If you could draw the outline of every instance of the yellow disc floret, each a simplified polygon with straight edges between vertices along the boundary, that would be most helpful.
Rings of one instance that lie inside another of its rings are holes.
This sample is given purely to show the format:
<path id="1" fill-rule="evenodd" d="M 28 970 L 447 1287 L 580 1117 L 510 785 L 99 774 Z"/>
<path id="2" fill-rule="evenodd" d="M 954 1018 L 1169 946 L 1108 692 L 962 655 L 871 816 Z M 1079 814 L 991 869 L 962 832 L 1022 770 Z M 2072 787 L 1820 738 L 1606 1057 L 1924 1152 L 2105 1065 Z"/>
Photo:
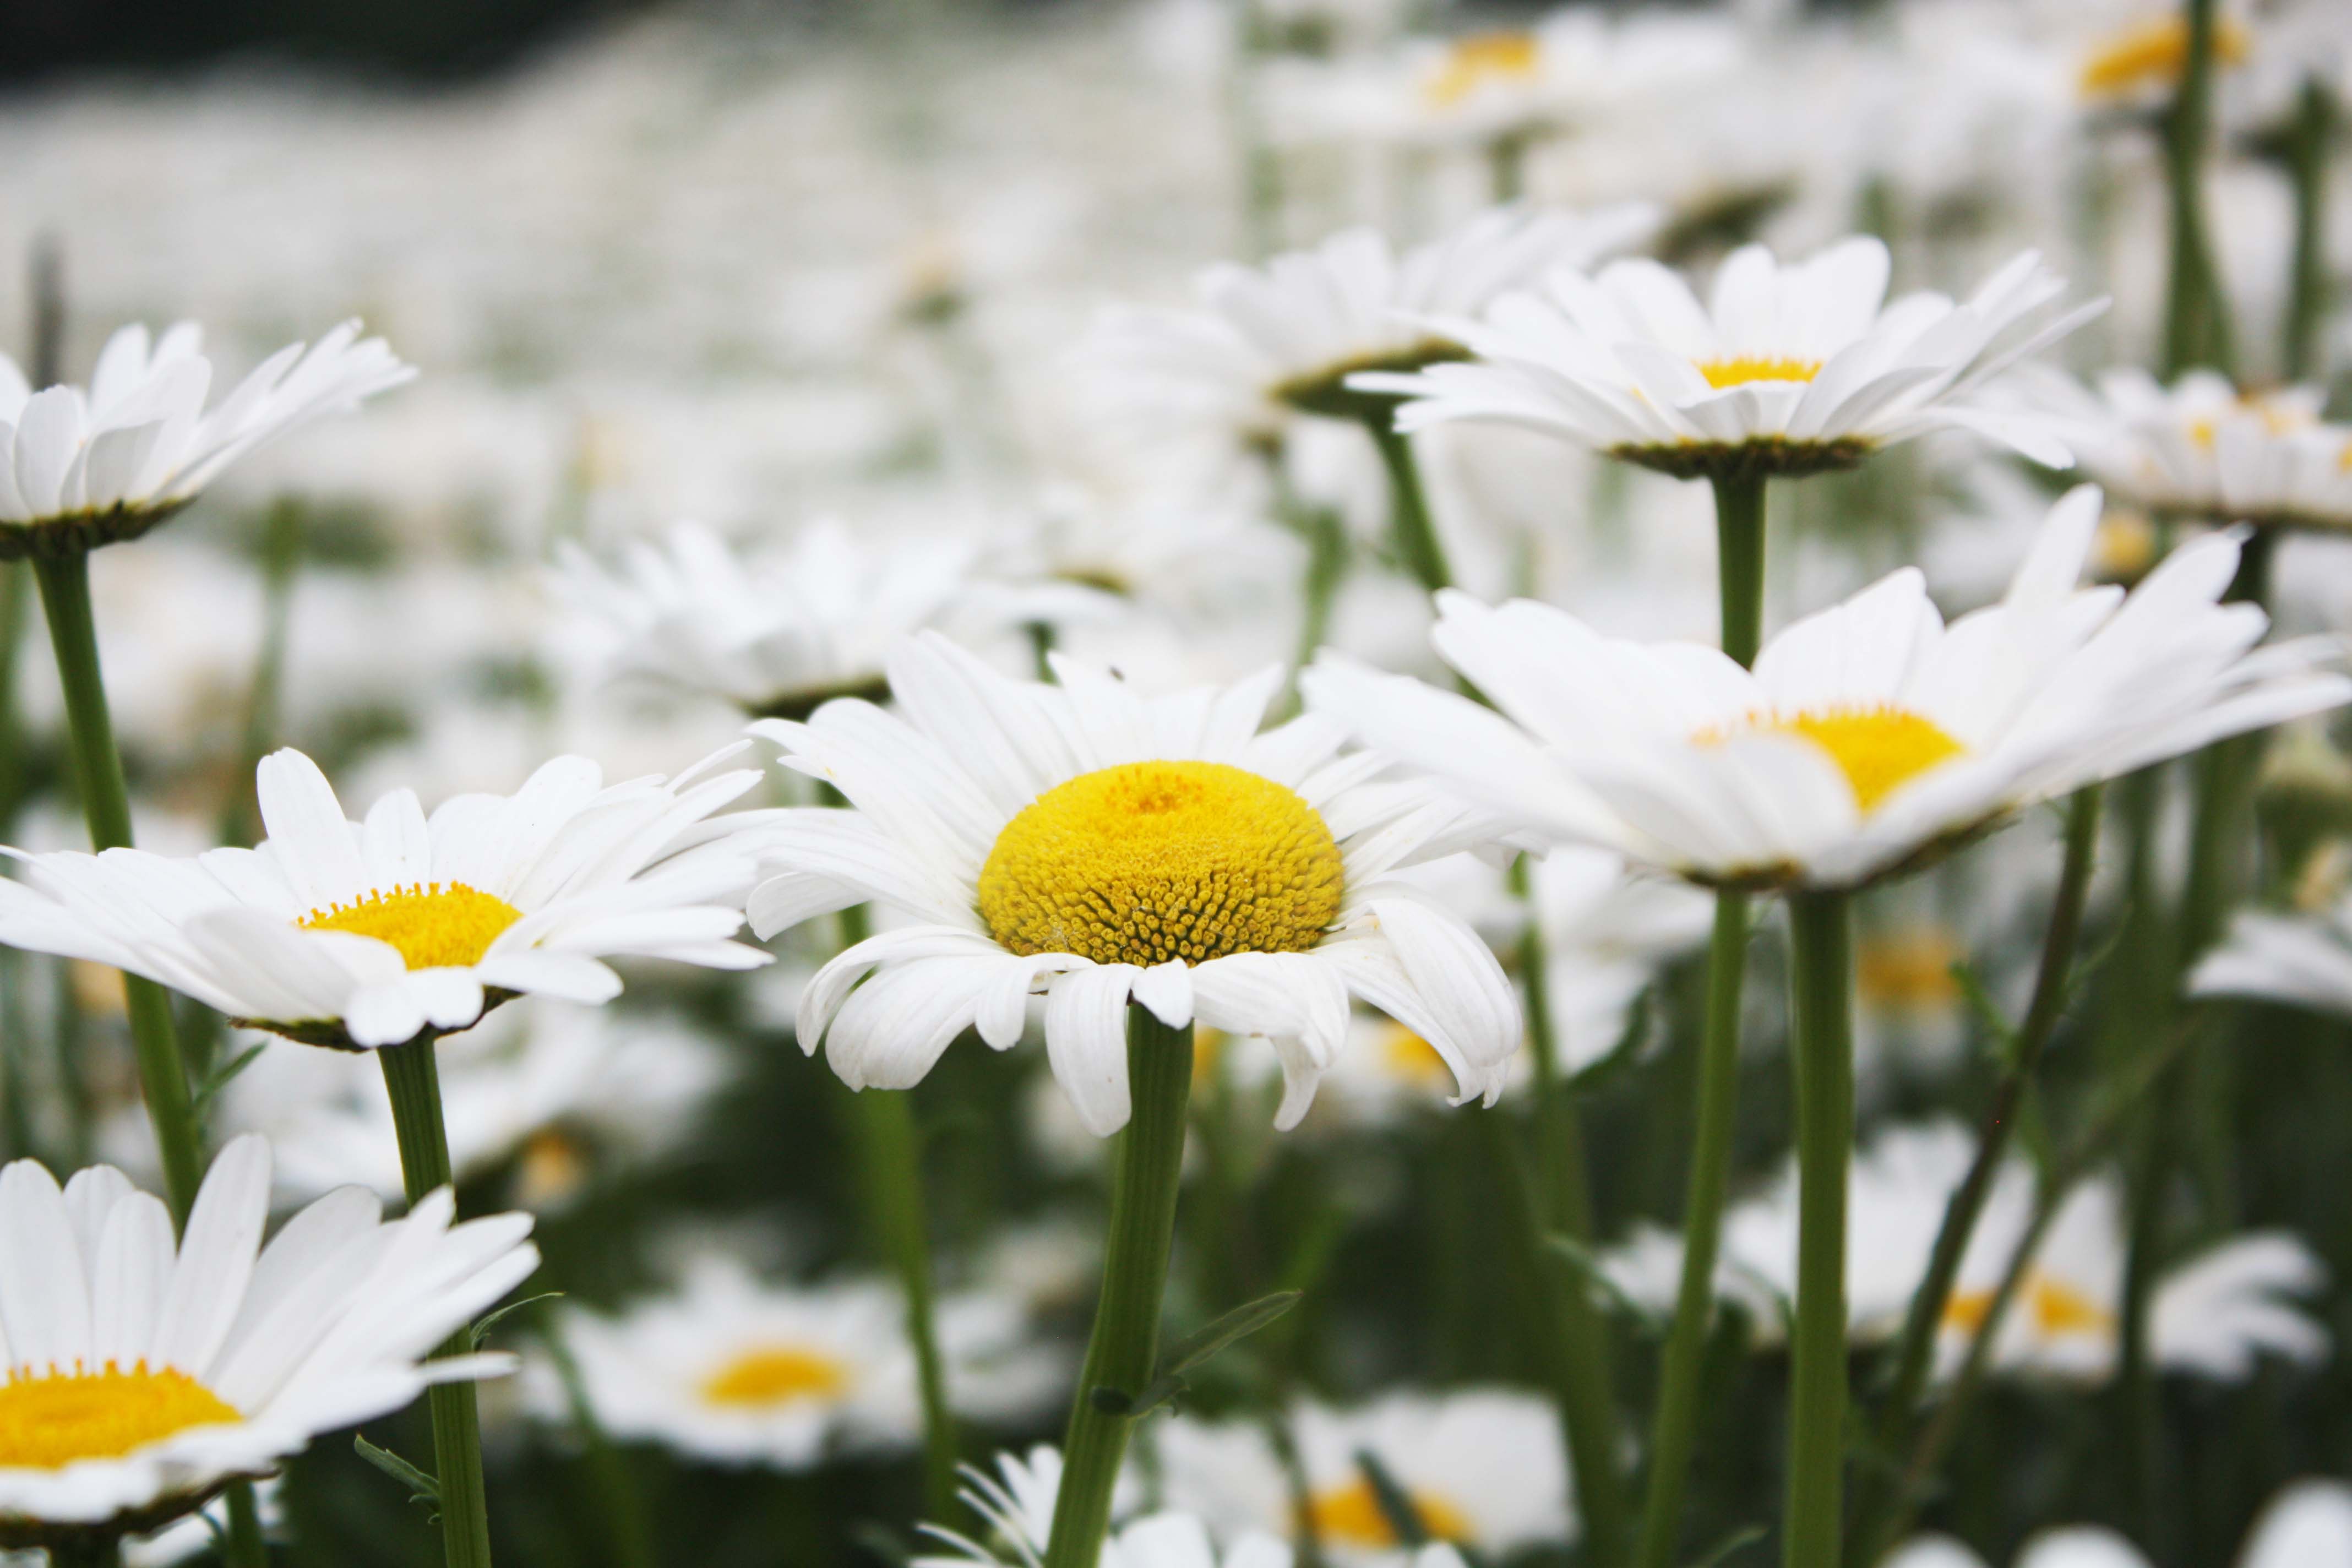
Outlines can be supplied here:
<path id="1" fill-rule="evenodd" d="M 2110 98 L 2145 89 L 2177 86 L 2184 76 L 2189 52 L 2189 25 L 2186 17 L 2173 13 L 2126 28 L 2110 37 L 2085 59 L 2079 75 L 2079 88 L 2084 98 Z M 2252 40 L 2248 29 L 2234 18 L 2216 18 L 2213 33 L 2214 58 L 2224 66 L 2242 65 L 2251 54 Z"/>
<path id="2" fill-rule="evenodd" d="M 790 1345 L 772 1345 L 750 1349 L 732 1358 L 704 1380 L 701 1390 L 706 1402 L 715 1405 L 745 1408 L 772 1408 L 803 1401 L 830 1401 L 845 1393 L 852 1382 L 849 1371 L 839 1359 L 823 1352 Z"/>
<path id="3" fill-rule="evenodd" d="M 1314 946 L 1339 912 L 1342 884 L 1341 854 L 1322 817 L 1292 790 L 1260 775 L 1220 763 L 1157 761 L 1122 764 L 1074 778 L 1042 795 L 1003 828 L 978 878 L 978 910 L 997 940 L 1017 954 L 1071 952 L 1097 962 L 1151 965 L 1172 960 L 1198 963 L 1243 952 L 1300 952 Z"/>
<path id="4" fill-rule="evenodd" d="M 372 891 L 349 904 L 338 903 L 303 917 L 298 923 L 305 929 L 350 932 L 383 941 L 399 951 L 408 970 L 470 966 L 480 962 L 497 937 L 522 918 L 521 912 L 503 900 L 460 882 L 434 882 Z"/>
<path id="5" fill-rule="evenodd" d="M 1696 367 L 1710 387 L 1717 390 L 1759 382 L 1811 383 L 1820 372 L 1822 361 L 1785 357 L 1742 355 L 1697 363 Z"/>
<path id="6" fill-rule="evenodd" d="M 1699 744 L 1721 743 L 1731 733 L 1768 732 L 1799 736 L 1821 747 L 1837 765 L 1851 786 L 1858 808 L 1867 815 L 1902 784 L 1964 752 L 1965 747 L 1928 718 L 1902 709 L 1880 705 L 1834 708 L 1794 714 L 1758 714 L 1734 730 L 1709 728 L 1693 738 Z"/>
<path id="7" fill-rule="evenodd" d="M 1347 1483 L 1315 1492 L 1307 1500 L 1306 1510 L 1315 1539 L 1327 1543 L 1377 1550 L 1394 1548 L 1400 1544 L 1399 1534 L 1369 1480 L 1360 1477 Z M 1415 1490 L 1408 1499 L 1423 1529 L 1433 1538 L 1457 1542 L 1468 1542 L 1471 1532 L 1466 1515 L 1445 1500 Z"/>
<path id="8" fill-rule="evenodd" d="M 1490 84 L 1524 82 L 1536 78 L 1541 65 L 1541 42 L 1530 32 L 1507 30 L 1476 33 L 1456 39 L 1447 49 L 1442 61 L 1426 79 L 1423 90 L 1432 107 L 1453 108 Z"/>
<path id="9" fill-rule="evenodd" d="M 80 1460 L 117 1458 L 191 1427 L 239 1421 L 240 1414 L 193 1378 L 177 1371 L 151 1372 L 142 1360 L 127 1371 L 110 1360 L 99 1372 L 52 1367 L 43 1373 L 13 1373 L 0 1388 L 0 1468 L 59 1468 Z"/>

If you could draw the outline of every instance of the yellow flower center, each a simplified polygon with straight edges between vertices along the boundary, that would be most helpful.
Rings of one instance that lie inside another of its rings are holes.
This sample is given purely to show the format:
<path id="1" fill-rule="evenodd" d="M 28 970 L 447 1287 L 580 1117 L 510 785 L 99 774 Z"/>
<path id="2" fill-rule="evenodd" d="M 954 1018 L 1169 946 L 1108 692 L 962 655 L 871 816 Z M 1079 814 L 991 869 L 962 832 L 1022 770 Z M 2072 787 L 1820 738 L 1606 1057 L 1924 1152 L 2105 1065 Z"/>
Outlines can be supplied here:
<path id="1" fill-rule="evenodd" d="M 1320 1542 L 1371 1549 L 1394 1548 L 1401 1541 L 1370 1481 L 1360 1477 L 1350 1482 L 1314 1492 L 1305 1507 L 1315 1536 Z M 1414 1490 L 1409 1497 L 1417 1519 L 1433 1538 L 1459 1542 L 1470 1540 L 1470 1522 L 1461 1510 L 1443 1499 Z"/>
<path id="2" fill-rule="evenodd" d="M 469 966 L 479 963 L 498 936 L 522 918 L 521 912 L 499 899 L 460 882 L 437 882 L 370 892 L 349 905 L 339 903 L 310 913 L 297 922 L 304 929 L 351 932 L 385 942 L 399 951 L 408 970 Z"/>
<path id="3" fill-rule="evenodd" d="M 60 1468 L 79 1460 L 117 1458 L 191 1427 L 241 1421 L 240 1414 L 194 1380 L 178 1371 L 150 1372 L 142 1359 L 127 1371 L 110 1360 L 99 1373 L 86 1372 L 78 1362 L 70 1372 L 52 1367 L 47 1373 L 13 1373 L 0 1388 L 0 1468 Z"/>
<path id="4" fill-rule="evenodd" d="M 1215 762 L 1157 761 L 1122 764 L 1074 778 L 1042 795 L 1003 828 L 978 879 L 978 910 L 997 940 L 1017 954 L 1069 952 L 1097 962 L 1151 965 L 1175 959 L 1194 963 L 1242 952 L 1294 952 L 1313 947 L 1339 910 L 1343 869 L 1340 853 L 1323 818 L 1292 790 L 1255 773 Z"/>
<path id="5" fill-rule="evenodd" d="M 1867 708 L 1841 708 L 1786 716 L 1756 715 L 1737 731 L 1709 728 L 1693 737 L 1697 744 L 1721 743 L 1732 732 L 1766 732 L 1799 736 L 1822 748 L 1843 773 L 1863 813 L 1872 812 L 1899 786 L 1964 752 L 1964 747 L 1932 721 L 1906 710 L 1881 706 Z"/>
<path id="6" fill-rule="evenodd" d="M 2178 13 L 2131 26 L 2109 37 L 2087 58 L 2079 75 L 2079 89 L 2085 98 L 2116 97 L 2144 87 L 2178 85 L 2185 72 L 2189 41 L 2188 20 Z M 2224 16 L 2215 21 L 2213 37 L 2214 57 L 2223 66 L 2241 65 L 2251 54 L 2252 37 L 2245 26 Z"/>
<path id="7" fill-rule="evenodd" d="M 2154 564 L 2158 551 L 2158 533 L 2152 521 L 2143 513 L 2118 510 L 2105 514 L 2095 533 L 2091 554 L 2094 573 L 2104 580 L 2135 582 Z"/>
<path id="8" fill-rule="evenodd" d="M 1402 1026 L 1391 1022 L 1384 1026 L 1381 1054 L 1382 1064 L 1392 1076 L 1417 1086 L 1450 1081 L 1451 1074 L 1438 1052 L 1423 1037 Z"/>
<path id="9" fill-rule="evenodd" d="M 706 1402 L 714 1405 L 756 1409 L 777 1407 L 802 1401 L 829 1401 L 846 1392 L 852 1381 L 849 1369 L 839 1359 L 822 1352 L 787 1344 L 757 1347 L 738 1354 L 705 1379 L 701 1390 Z"/>
<path id="10" fill-rule="evenodd" d="M 2022 1288 L 2023 1300 L 2036 1331 L 2045 1337 L 2079 1333 L 2104 1333 L 2115 1330 L 2116 1320 L 2112 1312 L 2073 1286 L 2038 1271 L 2029 1276 Z M 1943 1320 L 1946 1328 L 1971 1336 L 1980 1331 L 1989 1318 L 1994 1293 L 1989 1290 L 1955 1291 L 1948 1300 Z"/>
<path id="11" fill-rule="evenodd" d="M 1821 370 L 1822 361 L 1780 357 L 1744 355 L 1696 363 L 1696 368 L 1713 389 L 1761 382 L 1811 383 Z"/>
<path id="12" fill-rule="evenodd" d="M 1197 1028 L 1194 1035 L 1192 1078 L 1195 1089 L 1215 1081 L 1222 1069 L 1230 1037 L 1224 1031 L 1203 1026 Z"/>
<path id="13" fill-rule="evenodd" d="M 1958 1000 L 1959 989 L 1951 966 L 1963 956 L 1958 943 L 1942 928 L 1931 927 L 1893 932 L 1874 939 L 1866 938 L 1858 946 L 1856 956 L 1857 993 L 1865 1003 L 1892 1010 L 1927 1012 L 1948 1008 Z"/>
<path id="14" fill-rule="evenodd" d="M 1524 82 L 1532 79 L 1540 68 L 1541 52 L 1539 39 L 1530 32 L 1504 30 L 1472 34 L 1454 40 L 1423 88 L 1426 100 L 1434 108 L 1451 108 L 1489 85 Z"/>

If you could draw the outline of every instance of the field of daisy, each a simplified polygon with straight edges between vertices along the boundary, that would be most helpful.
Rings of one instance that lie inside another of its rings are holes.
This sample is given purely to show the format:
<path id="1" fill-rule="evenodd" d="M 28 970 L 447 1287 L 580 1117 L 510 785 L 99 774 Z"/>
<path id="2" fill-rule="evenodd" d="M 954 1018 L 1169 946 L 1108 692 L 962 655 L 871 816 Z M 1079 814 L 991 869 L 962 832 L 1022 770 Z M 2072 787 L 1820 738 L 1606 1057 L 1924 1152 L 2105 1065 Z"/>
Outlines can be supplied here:
<path id="1" fill-rule="evenodd" d="M 200 5 L 144 43 L 62 8 L 0 67 L 0 1565 L 434 1568 L 2352 1568 L 2352 11 L 2336 0 L 1888 0 L 1534 5 L 1506 0 L 671 0 L 502 32 L 526 5 L 305 16 L 207 50 Z"/>

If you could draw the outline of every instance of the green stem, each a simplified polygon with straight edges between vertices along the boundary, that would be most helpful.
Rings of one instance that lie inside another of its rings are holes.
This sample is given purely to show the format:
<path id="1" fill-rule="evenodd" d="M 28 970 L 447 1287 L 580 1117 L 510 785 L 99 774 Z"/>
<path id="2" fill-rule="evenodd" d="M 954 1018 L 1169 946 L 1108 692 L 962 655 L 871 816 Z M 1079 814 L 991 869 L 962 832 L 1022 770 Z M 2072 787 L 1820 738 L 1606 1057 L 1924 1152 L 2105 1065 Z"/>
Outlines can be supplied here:
<path id="1" fill-rule="evenodd" d="M 77 552 L 34 559 L 34 567 L 49 627 L 65 700 L 76 773 L 93 847 L 101 851 L 132 843 L 127 790 L 100 669 L 86 553 Z M 124 975 L 126 1005 L 140 1075 L 174 1213 L 184 1219 L 202 1177 L 200 1138 L 168 994 L 151 980 Z"/>
<path id="2" fill-rule="evenodd" d="M 1685 1247 L 1675 1316 L 1662 1358 L 1638 1568 L 1669 1568 L 1676 1561 L 1682 1535 L 1684 1494 L 1699 1423 L 1699 1405 L 1715 1291 L 1714 1278 L 1730 1169 L 1737 1096 L 1741 999 L 1748 928 L 1748 894 L 1727 890 L 1718 893 L 1709 953 L 1694 1144 L 1685 1205 Z"/>
<path id="3" fill-rule="evenodd" d="M 1492 198 L 1498 205 L 1517 202 L 1525 195 L 1527 163 L 1533 139 L 1531 133 L 1524 131 L 1506 132 L 1489 141 L 1486 148 Z"/>
<path id="4" fill-rule="evenodd" d="M 1384 401 L 1378 413 L 1365 421 L 1391 479 L 1392 537 L 1398 558 L 1416 582 L 1432 594 L 1453 585 L 1452 573 L 1428 509 L 1426 495 L 1410 438 L 1393 427 L 1391 409 Z"/>
<path id="5" fill-rule="evenodd" d="M 1716 503 L 1722 648 L 1741 666 L 1751 666 L 1760 645 L 1767 482 L 1760 476 L 1719 477 L 1711 480 Z"/>
<path id="6" fill-rule="evenodd" d="M 610 1542 L 612 1561 L 621 1568 L 656 1568 L 656 1559 L 647 1528 L 642 1499 L 625 1461 L 596 1414 L 560 1321 L 551 1315 L 544 1321 L 541 1341 L 565 1393 L 568 1415 L 581 1439 L 593 1491 Z"/>
<path id="7" fill-rule="evenodd" d="M 239 779 L 249 782 L 258 763 L 275 746 L 280 729 L 285 661 L 295 580 L 299 560 L 303 508 L 292 499 L 280 498 L 270 509 L 265 543 L 263 636 L 249 691 L 237 763 Z M 237 790 L 226 816 L 226 840 L 238 842 L 259 837 L 259 825 L 244 789 Z"/>
<path id="8" fill-rule="evenodd" d="M 2319 334 L 2327 315 L 2330 290 L 2324 250 L 2326 218 L 2327 162 L 2336 108 L 2327 84 L 2315 75 L 2305 79 L 2299 94 L 2287 156 L 2295 201 L 2295 231 L 2283 360 L 2286 380 L 2302 381 L 2319 372 Z"/>
<path id="9" fill-rule="evenodd" d="M 1600 1568 L 1620 1561 L 1629 1527 L 1607 1325 L 1582 1282 L 1553 1279 L 1549 1328 L 1557 1342 L 1557 1394 L 1585 1534 L 1587 1561 Z M 1564 1234 L 1589 1251 L 1594 1241 L 1592 1205 L 1576 1090 L 1561 1070 L 1559 1044 L 1549 1002 L 1545 945 L 1531 906 L 1520 939 L 1519 958 L 1534 1076 L 1539 1202 L 1530 1207 L 1538 1229 L 1530 1239 L 1532 1259 L 1542 1259 L 1542 1225 Z M 1530 893 L 1524 858 L 1512 867 L 1513 886 L 1525 901 Z"/>
<path id="10" fill-rule="evenodd" d="M 24 568 L 14 563 L 0 563 L 0 831 L 9 827 L 25 792 L 26 742 L 16 700 L 17 684 L 16 671 L 29 602 L 29 576 Z"/>
<path id="11" fill-rule="evenodd" d="M 427 1394 L 434 1443 L 446 1568 L 489 1568 L 490 1549 L 476 1394 L 470 1380 L 434 1385 Z M 411 1205 L 453 1180 L 436 1058 L 436 1038 L 430 1031 L 405 1044 L 378 1052 L 394 1117 L 405 1192 Z M 436 1360 L 472 1352 L 470 1329 L 462 1327 L 433 1352 Z"/>
<path id="12" fill-rule="evenodd" d="M 121 1543 L 120 1535 L 93 1533 L 50 1545 L 47 1554 L 53 1568 L 120 1568 L 122 1562 Z"/>
<path id="13" fill-rule="evenodd" d="M 1116 1146 L 1102 1289 L 1066 1435 L 1064 1473 L 1043 1568 L 1094 1568 L 1109 1522 L 1112 1489 L 1124 1457 L 1133 1416 L 1099 1407 L 1094 1396 L 1097 1389 L 1132 1396 L 1155 1374 L 1162 1298 L 1174 1233 L 1192 1068 L 1192 1028 L 1170 1028 L 1141 1005 L 1129 1006 L 1127 1047 L 1132 1114 Z"/>
<path id="14" fill-rule="evenodd" d="M 2187 58 L 2180 85 L 2166 125 L 2166 150 L 2169 205 L 2170 257 L 2163 357 L 2168 378 L 2200 363 L 2228 375 L 2233 372 L 2229 311 L 2211 248 L 2204 205 L 2203 174 L 2210 135 L 2217 0 L 2185 0 L 2188 32 Z"/>
<path id="15" fill-rule="evenodd" d="M 1915 1294 L 1892 1363 L 1894 1371 L 1876 1431 L 1881 1453 L 1898 1453 L 1909 1445 L 1932 1363 L 1936 1342 L 1962 1260 L 2008 1147 L 2023 1096 L 2032 1080 L 2070 994 L 2069 979 L 2095 859 L 2103 793 L 2095 784 L 2078 792 L 2069 806 L 2062 874 L 2043 942 L 2036 984 L 2024 1022 L 2014 1037 L 2006 1068 L 1996 1086 L 1971 1167 L 1947 1205 L 1925 1278 Z M 1875 1471 L 1864 1484 L 1855 1512 L 1854 1563 L 1867 1565 L 1892 1542 L 1883 1535 L 1885 1514 L 1897 1503 Z"/>
<path id="16" fill-rule="evenodd" d="M 1844 891 L 1800 890 L 1790 895 L 1792 1042 L 1800 1183 L 1797 1295 L 1793 1329 L 1787 1501 L 1783 1523 L 1784 1568 L 1836 1568 L 1839 1559 L 1847 1379 L 1845 1279 L 1846 1204 L 1853 1128 L 1852 897 Z"/>
<path id="17" fill-rule="evenodd" d="M 269 1559 L 257 1498 L 250 1482 L 233 1485 L 226 1494 L 226 1515 L 225 1560 L 237 1568 L 266 1568 Z"/>

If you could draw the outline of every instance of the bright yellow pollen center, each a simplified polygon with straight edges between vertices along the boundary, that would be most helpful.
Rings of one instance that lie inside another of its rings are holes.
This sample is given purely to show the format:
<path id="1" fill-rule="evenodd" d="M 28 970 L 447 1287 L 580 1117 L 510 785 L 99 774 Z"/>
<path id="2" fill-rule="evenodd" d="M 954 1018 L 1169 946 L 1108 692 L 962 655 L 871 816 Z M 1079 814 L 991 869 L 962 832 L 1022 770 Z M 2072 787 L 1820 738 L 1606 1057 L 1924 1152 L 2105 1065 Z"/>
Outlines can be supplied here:
<path id="1" fill-rule="evenodd" d="M 1759 382 L 1782 382 L 1811 383 L 1822 369 L 1822 361 L 1792 358 L 1745 355 L 1696 363 L 1696 367 L 1711 388 L 1717 389 Z"/>
<path id="2" fill-rule="evenodd" d="M 1399 1539 L 1370 1481 L 1360 1477 L 1346 1484 L 1315 1492 L 1306 1502 L 1315 1538 L 1321 1542 L 1381 1550 L 1400 1545 Z M 1432 1538 L 1458 1542 L 1471 1539 L 1469 1521 L 1460 1510 L 1442 1499 L 1416 1491 L 1409 1496 L 1415 1514 Z"/>
<path id="3" fill-rule="evenodd" d="M 2078 78 L 2081 93 L 2089 98 L 2114 96 L 2145 86 L 2178 85 L 2185 72 L 2189 37 L 2187 18 L 2176 14 L 2135 26 L 2114 35 L 2087 58 Z M 2213 39 L 2215 58 L 2226 67 L 2242 63 L 2252 51 L 2252 37 L 2244 25 L 2226 17 L 2215 21 Z"/>
<path id="4" fill-rule="evenodd" d="M 1937 927 L 1900 931 L 1860 942 L 1856 955 L 1856 990 L 1865 1003 L 1893 1009 L 1924 1011 L 1945 1008 L 1958 1001 L 1959 990 L 1951 967 L 1962 955 L 1959 946 L 1949 933 Z"/>
<path id="5" fill-rule="evenodd" d="M 1900 785 L 1962 753 L 1966 748 L 1930 720 L 1907 710 L 1884 707 L 1838 709 L 1785 716 L 1766 714 L 1752 717 L 1740 731 L 1791 734 L 1811 741 L 1827 752 L 1844 775 L 1862 812 L 1873 811 Z M 1710 728 L 1693 737 L 1698 744 L 1721 743 L 1732 731 Z"/>
<path id="6" fill-rule="evenodd" d="M 127 1371 L 110 1360 L 100 1372 L 52 1369 L 42 1374 L 13 1374 L 0 1388 L 0 1467 L 56 1469 L 83 1459 L 117 1458 L 190 1427 L 241 1421 L 240 1414 L 191 1377 L 175 1371 L 150 1372 L 142 1360 Z"/>
<path id="7" fill-rule="evenodd" d="M 771 1408 L 805 1400 L 828 1401 L 847 1392 L 851 1380 L 848 1369 L 837 1359 L 821 1352 L 787 1345 L 760 1347 L 740 1353 L 709 1376 L 701 1386 L 704 1398 L 710 1405 L 741 1408 Z"/>
<path id="8" fill-rule="evenodd" d="M 1096 962 L 1150 966 L 1174 959 L 1194 963 L 1242 952 L 1294 952 L 1313 947 L 1339 911 L 1343 869 L 1340 853 L 1323 818 L 1292 790 L 1257 774 L 1216 763 L 1153 761 L 1123 764 L 1073 778 L 1039 796 L 1003 827 L 982 870 L 977 887 L 979 912 L 997 940 L 1017 954 L 1071 952 Z"/>
<path id="9" fill-rule="evenodd" d="M 1537 36 L 1524 31 L 1491 31 L 1466 36 L 1454 41 L 1423 89 L 1430 104 L 1442 109 L 1458 104 L 1488 84 L 1523 82 L 1535 77 L 1539 69 L 1542 50 Z"/>
<path id="10" fill-rule="evenodd" d="M 521 912 L 501 900 L 460 882 L 412 884 L 388 891 L 372 891 L 352 904 L 335 904 L 306 915 L 298 923 L 305 929 L 350 932 L 383 941 L 398 950 L 409 970 L 478 964 L 499 935 L 522 918 Z"/>
<path id="11" fill-rule="evenodd" d="M 2023 1289 L 2024 1300 L 2037 1332 L 2044 1337 L 2075 1333 L 2105 1333 L 2116 1327 L 2114 1314 L 2073 1286 L 2038 1271 L 2028 1278 Z M 1948 1299 L 1944 1316 L 1944 1326 L 1971 1336 L 1980 1331 L 1990 1312 L 1994 1293 L 1988 1290 L 1957 1291 Z"/>
<path id="12" fill-rule="evenodd" d="M 1423 1037 L 1402 1026 L 1391 1023 L 1385 1026 L 1381 1052 L 1383 1065 L 1395 1077 L 1417 1085 L 1433 1083 L 1450 1079 L 1450 1072 L 1438 1052 Z"/>

